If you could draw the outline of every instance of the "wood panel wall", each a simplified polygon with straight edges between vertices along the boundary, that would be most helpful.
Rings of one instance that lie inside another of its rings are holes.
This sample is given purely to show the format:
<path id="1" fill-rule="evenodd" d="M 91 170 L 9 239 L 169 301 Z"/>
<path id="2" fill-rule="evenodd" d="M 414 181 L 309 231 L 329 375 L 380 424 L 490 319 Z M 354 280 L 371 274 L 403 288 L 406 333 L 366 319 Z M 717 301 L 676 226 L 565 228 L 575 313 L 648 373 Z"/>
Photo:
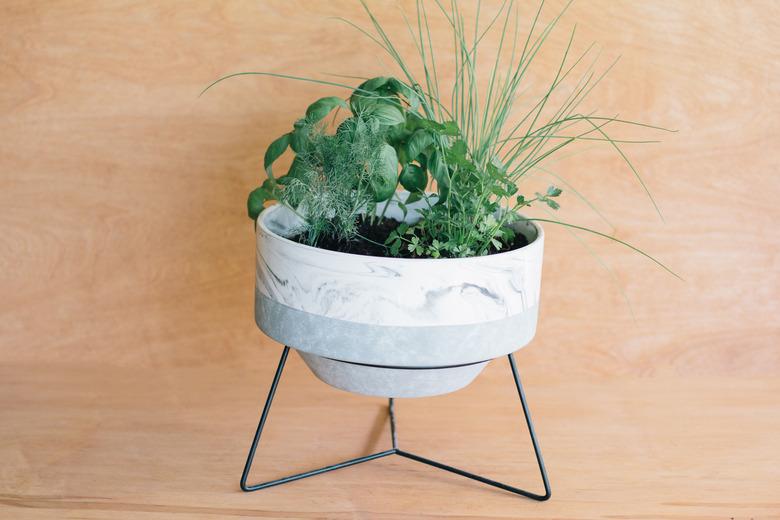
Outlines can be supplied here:
<path id="1" fill-rule="evenodd" d="M 198 98 L 199 90 L 220 75 L 250 69 L 334 79 L 336 74 L 365 76 L 388 72 L 388 62 L 364 37 L 329 17 L 342 16 L 365 23 L 358 2 L 282 0 L 211 2 L 5 1 L 0 8 L 0 291 L 0 356 L 19 363 L 112 364 L 131 366 L 180 366 L 247 362 L 262 340 L 252 321 L 253 235 L 244 207 L 246 193 L 262 179 L 261 155 L 271 139 L 284 131 L 312 99 L 342 90 L 282 80 L 250 77 L 232 80 Z M 602 146 L 548 166 L 589 197 L 615 225 L 616 236 L 642 247 L 682 275 L 681 283 L 636 254 L 602 240 L 580 235 L 614 272 L 610 275 L 569 232 L 549 226 L 539 333 L 529 357 L 536 370 L 562 377 L 670 373 L 680 374 L 776 375 L 780 366 L 780 243 L 779 220 L 780 48 L 777 35 L 780 6 L 773 2 L 592 1 L 572 5 L 530 81 L 534 86 L 548 79 L 573 25 L 577 24 L 576 50 L 598 41 L 604 67 L 620 54 L 622 58 L 587 104 L 606 113 L 676 128 L 658 144 L 627 147 L 666 217 L 662 223 L 621 160 Z M 413 51 L 398 10 L 412 11 L 413 2 L 372 2 L 407 53 Z M 568 190 L 561 218 L 608 229 Z M 633 308 L 633 317 L 615 281 L 622 285 Z M 552 4 L 542 17 L 548 21 L 560 5 Z M 486 2 L 486 12 L 495 11 L 498 2 Z M 433 30 L 446 30 L 440 19 Z"/>

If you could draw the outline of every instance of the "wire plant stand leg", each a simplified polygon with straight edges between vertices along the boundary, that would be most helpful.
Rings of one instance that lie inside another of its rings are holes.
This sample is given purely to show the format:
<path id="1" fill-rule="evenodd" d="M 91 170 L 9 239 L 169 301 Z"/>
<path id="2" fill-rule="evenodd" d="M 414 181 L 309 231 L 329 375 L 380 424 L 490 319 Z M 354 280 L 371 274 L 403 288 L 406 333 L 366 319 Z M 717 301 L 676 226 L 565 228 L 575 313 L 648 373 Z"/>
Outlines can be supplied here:
<path id="1" fill-rule="evenodd" d="M 261 435 L 287 359 L 291 347 L 285 346 L 280 359 L 257 429 L 250 448 L 240 482 L 241 489 L 246 492 L 254 491 L 298 480 L 342 468 L 394 454 L 394 449 L 384 451 L 365 456 L 352 459 L 343 462 L 313 470 L 253 485 L 248 485 L 247 480 Z"/>
<path id="2" fill-rule="evenodd" d="M 391 449 L 352 459 L 317 469 L 252 485 L 247 484 L 248 477 L 265 424 L 290 350 L 290 346 L 285 346 L 275 374 L 249 451 L 240 482 L 241 489 L 246 492 L 255 491 L 287 483 L 392 455 L 396 455 L 472 479 L 537 501 L 545 501 L 551 497 L 551 490 L 543 459 L 536 436 L 522 385 L 513 354 L 508 355 L 510 366 L 531 440 L 544 487 L 544 494 L 538 494 L 503 483 L 445 464 L 402 450 L 398 446 L 394 399 L 389 397 L 388 406 L 392 445 Z"/>
<path id="3" fill-rule="evenodd" d="M 413 460 L 490 485 L 537 501 L 547 501 L 552 495 L 546 470 L 529 411 L 525 395 L 513 355 L 509 353 L 508 357 L 511 369 L 520 400 L 539 469 L 543 483 L 545 492 L 541 495 L 478 475 L 455 467 L 432 460 L 397 448 L 395 441 L 394 446 L 398 455 Z"/>

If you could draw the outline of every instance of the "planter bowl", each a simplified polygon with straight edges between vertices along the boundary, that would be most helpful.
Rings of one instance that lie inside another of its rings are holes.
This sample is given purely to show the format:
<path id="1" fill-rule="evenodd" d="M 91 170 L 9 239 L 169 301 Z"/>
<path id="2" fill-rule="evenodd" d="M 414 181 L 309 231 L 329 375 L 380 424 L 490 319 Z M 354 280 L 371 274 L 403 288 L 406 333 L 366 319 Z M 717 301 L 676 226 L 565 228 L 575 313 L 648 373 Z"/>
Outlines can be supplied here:
<path id="1" fill-rule="evenodd" d="M 388 397 L 422 397 L 450 392 L 468 385 L 492 359 L 506 355 L 528 344 L 535 334 L 539 300 L 544 236 L 542 228 L 534 222 L 519 221 L 513 227 L 527 238 L 530 244 L 515 250 L 487 256 L 456 259 L 405 259 L 347 254 L 315 248 L 289 240 L 301 222 L 287 207 L 275 205 L 262 212 L 257 222 L 255 316 L 258 327 L 270 337 L 297 350 L 316 377 L 337 388 L 361 394 Z M 392 205 L 386 215 L 402 220 L 404 213 Z M 414 223 L 415 205 L 410 205 L 405 221 Z"/>

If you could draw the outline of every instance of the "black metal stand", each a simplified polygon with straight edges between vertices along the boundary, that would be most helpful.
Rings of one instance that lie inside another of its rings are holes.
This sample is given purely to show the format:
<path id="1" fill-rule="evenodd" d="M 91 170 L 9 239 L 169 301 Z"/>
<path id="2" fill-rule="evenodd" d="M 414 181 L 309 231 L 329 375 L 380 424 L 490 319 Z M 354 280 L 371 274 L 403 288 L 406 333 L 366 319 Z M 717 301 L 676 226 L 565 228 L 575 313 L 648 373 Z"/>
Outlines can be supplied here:
<path id="1" fill-rule="evenodd" d="M 508 355 L 511 370 L 521 403 L 525 419 L 530 435 L 545 491 L 543 495 L 531 492 L 490 479 L 423 457 L 402 450 L 398 447 L 393 398 L 389 398 L 389 411 L 392 445 L 392 449 L 383 451 L 302 473 L 253 485 L 247 485 L 247 480 L 260 438 L 291 347 L 285 346 L 283 351 L 253 440 L 247 458 L 240 482 L 241 489 L 246 492 L 254 491 L 291 482 L 316 475 L 391 455 L 397 455 L 441 469 L 538 501 L 544 501 L 550 498 L 551 492 L 541 452 L 536 437 L 522 386 L 513 355 Z"/>

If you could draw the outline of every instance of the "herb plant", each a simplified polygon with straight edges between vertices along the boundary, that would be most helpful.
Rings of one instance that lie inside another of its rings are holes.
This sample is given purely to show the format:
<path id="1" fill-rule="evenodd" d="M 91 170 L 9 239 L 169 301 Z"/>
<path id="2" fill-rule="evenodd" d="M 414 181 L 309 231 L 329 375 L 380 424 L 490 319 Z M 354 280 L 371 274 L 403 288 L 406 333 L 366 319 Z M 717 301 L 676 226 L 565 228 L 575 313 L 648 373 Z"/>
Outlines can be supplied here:
<path id="1" fill-rule="evenodd" d="M 270 190 L 270 195 L 298 212 L 303 218 L 306 241 L 311 245 L 316 245 L 323 233 L 344 241 L 355 240 L 357 220 L 362 213 L 372 212 L 377 202 L 389 199 L 395 190 L 397 179 L 397 159 L 395 150 L 383 140 L 387 129 L 376 119 L 356 116 L 343 121 L 334 135 L 328 135 L 324 129 L 309 118 L 305 118 L 296 123 L 296 131 L 281 137 L 282 143 L 288 139 L 296 152 L 296 156 L 287 175 L 269 183 L 263 190 Z M 267 194 L 260 192 L 260 199 Z"/>
<path id="2" fill-rule="evenodd" d="M 515 239 L 511 224 L 522 216 L 517 212 L 536 203 L 557 211 L 562 188 L 552 185 L 544 192 L 520 193 L 519 184 L 543 168 L 543 162 L 578 141 L 598 141 L 612 148 L 624 161 L 660 215 L 660 211 L 639 174 L 622 149 L 625 142 L 612 137 L 613 126 L 627 125 L 663 130 L 658 127 L 581 110 L 582 102 L 610 69 L 596 75 L 592 47 L 573 57 L 574 29 L 558 65 L 541 94 L 519 112 L 518 98 L 525 98 L 523 88 L 531 65 L 569 4 L 547 24 L 540 23 L 543 2 L 538 6 L 527 34 L 521 35 L 518 9 L 514 0 L 505 0 L 493 17 L 480 27 L 480 0 L 474 27 L 467 27 L 457 1 L 433 0 L 434 8 L 424 0 L 416 0 L 416 20 L 404 19 L 418 54 L 415 65 L 407 62 L 364 0 L 360 0 L 369 20 L 371 31 L 347 20 L 341 20 L 361 32 L 390 56 L 400 71 L 399 77 L 372 77 L 355 88 L 342 83 L 262 72 L 230 74 L 207 87 L 233 76 L 251 74 L 287 78 L 352 89 L 348 102 L 332 96 L 315 102 L 291 132 L 272 142 L 264 158 L 268 179 L 249 196 L 249 216 L 255 219 L 268 199 L 276 199 L 297 210 L 304 220 L 309 243 L 315 245 L 324 232 L 344 240 L 360 240 L 354 225 L 360 214 L 383 214 L 381 206 L 394 198 L 403 211 L 410 202 L 425 201 L 415 224 L 401 224 L 386 240 L 387 254 L 394 256 L 467 257 L 507 250 Z M 429 23 L 430 9 L 437 11 L 451 28 L 453 50 L 444 54 L 434 45 Z M 276 180 L 270 166 L 290 146 L 297 155 L 288 174 Z M 455 77 L 447 91 L 440 85 L 437 59 L 454 58 Z M 350 111 L 333 135 L 327 135 L 321 122 L 336 107 Z M 480 52 L 480 42 L 493 30 L 499 41 L 496 54 L 485 59 Z M 612 236 L 554 219 L 534 219 L 588 231 L 624 244 L 664 267 L 647 254 Z M 396 187 L 399 183 L 408 193 L 402 200 Z M 488 81 L 485 90 L 478 86 L 485 77 Z"/>

